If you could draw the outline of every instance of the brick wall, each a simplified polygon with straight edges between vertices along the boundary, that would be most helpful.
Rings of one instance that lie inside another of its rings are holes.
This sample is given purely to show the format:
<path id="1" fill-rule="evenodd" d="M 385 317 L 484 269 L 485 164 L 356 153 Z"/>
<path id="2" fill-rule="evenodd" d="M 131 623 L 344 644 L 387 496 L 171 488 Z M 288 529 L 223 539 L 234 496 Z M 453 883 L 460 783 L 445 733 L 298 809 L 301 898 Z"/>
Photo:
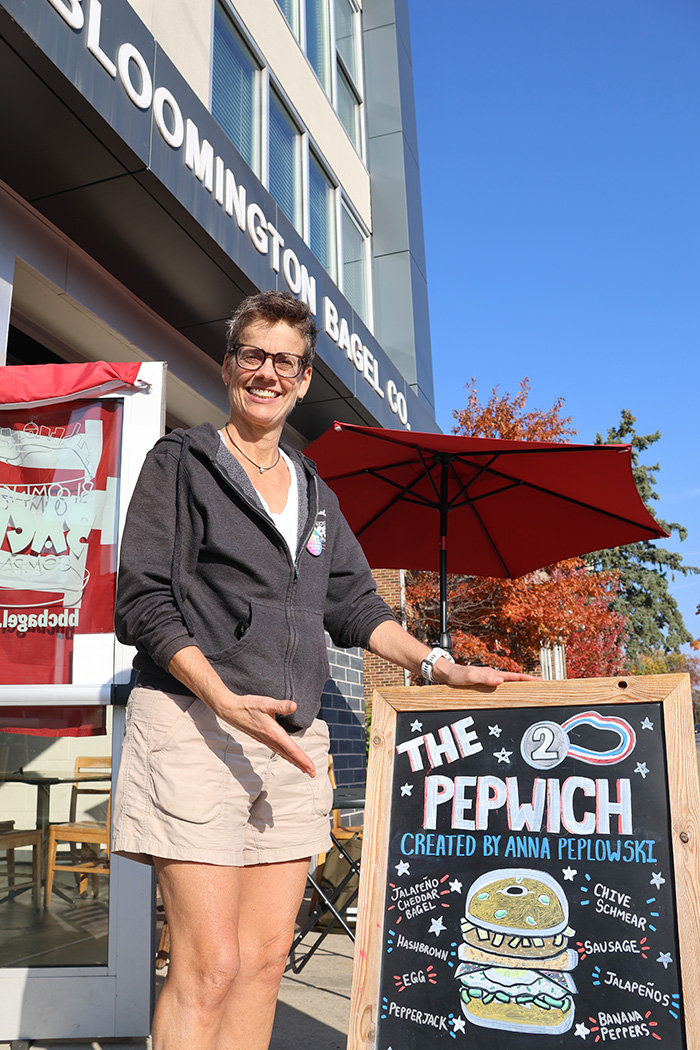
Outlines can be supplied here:
<path id="1" fill-rule="evenodd" d="M 369 652 L 363 652 L 364 674 L 364 693 L 368 719 L 371 718 L 371 703 L 374 689 L 390 686 L 402 686 L 406 683 L 403 669 Z M 388 569 L 372 570 L 378 592 L 392 609 L 400 623 L 402 599 L 401 574 L 400 570 Z"/>

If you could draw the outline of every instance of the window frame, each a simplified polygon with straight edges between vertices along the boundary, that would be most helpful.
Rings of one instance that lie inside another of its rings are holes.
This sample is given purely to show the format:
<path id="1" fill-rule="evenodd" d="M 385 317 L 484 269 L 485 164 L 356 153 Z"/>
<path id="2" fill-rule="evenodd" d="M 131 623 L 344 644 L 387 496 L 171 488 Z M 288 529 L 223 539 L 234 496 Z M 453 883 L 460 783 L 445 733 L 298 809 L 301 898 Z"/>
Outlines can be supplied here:
<path id="1" fill-rule="evenodd" d="M 340 240 L 338 223 L 341 192 L 338 182 L 323 159 L 322 155 L 307 135 L 307 147 L 305 151 L 307 187 L 306 197 L 307 203 L 307 220 L 304 231 L 304 240 L 308 247 L 335 285 L 339 288 L 339 244 Z M 311 242 L 310 226 L 311 220 L 310 179 L 309 173 L 312 160 L 316 163 L 323 177 L 327 178 L 331 192 L 331 200 L 330 215 L 332 226 L 332 243 L 329 247 L 329 260 L 331 264 L 331 272 L 326 268 L 321 260 L 315 255 Z"/>
<path id="2" fill-rule="evenodd" d="M 308 55 L 307 0 L 293 0 L 296 28 L 288 19 L 279 0 L 274 0 L 278 9 L 330 103 L 338 119 L 360 157 L 366 159 L 366 133 L 364 115 L 364 75 L 360 25 L 361 11 L 356 0 L 340 0 L 347 3 L 351 13 L 353 48 L 356 66 L 355 75 L 351 72 L 338 47 L 335 12 L 337 0 L 319 0 L 324 4 L 328 23 L 328 70 L 329 84 L 325 84 Z M 354 129 L 350 132 L 340 116 L 339 105 L 339 70 L 353 99 L 355 110 Z"/>
<path id="3" fill-rule="evenodd" d="M 374 307 L 373 284 L 371 273 L 371 235 L 347 197 L 342 192 L 339 196 L 338 211 L 338 287 L 352 307 L 370 331 L 374 332 Z M 348 297 L 345 290 L 344 245 L 343 211 L 358 231 L 362 242 L 363 286 L 365 301 L 365 313 L 361 313 Z"/>
<path id="4" fill-rule="evenodd" d="M 366 317 L 356 311 L 370 331 L 374 331 L 374 296 L 371 249 L 371 234 L 342 188 L 338 178 L 309 132 L 283 87 L 272 74 L 266 61 L 234 7 L 231 0 L 215 0 L 215 6 L 221 9 L 251 55 L 259 70 L 259 82 L 257 123 L 259 138 L 259 171 L 254 172 L 269 193 L 270 145 L 269 115 L 272 95 L 276 96 L 286 114 L 299 133 L 299 196 L 300 220 L 298 225 L 283 212 L 332 282 L 344 295 L 343 230 L 343 209 L 356 228 L 362 241 L 363 283 Z M 331 185 L 333 200 L 333 238 L 332 255 L 335 274 L 331 273 L 314 253 L 310 243 L 310 185 L 309 178 L 310 156 L 314 160 Z M 357 102 L 360 143 L 355 143 L 339 117 L 335 102 L 326 94 L 334 108 L 337 119 L 360 156 L 364 158 L 365 134 L 362 97 L 335 45 L 335 0 L 326 0 L 331 40 L 332 87 L 337 99 L 337 71 L 339 62 Z M 363 71 L 359 32 L 359 8 L 354 0 L 349 0 L 352 9 L 358 67 L 358 80 L 362 80 Z M 213 46 L 214 18 L 212 24 L 212 60 L 210 74 L 210 112 L 213 100 Z M 309 63 L 314 75 L 319 79 L 314 67 Z M 278 3 L 280 14 L 287 21 Z M 299 5 L 306 0 L 295 0 Z M 300 20 L 305 28 L 305 19 Z M 276 206 L 283 210 L 275 200 Z"/>
<path id="5" fill-rule="evenodd" d="M 340 122 L 358 153 L 364 161 L 366 154 L 366 134 L 364 114 L 364 77 L 363 54 L 361 44 L 360 22 L 361 12 L 355 0 L 340 0 L 347 3 L 351 10 L 353 45 L 357 69 L 355 76 L 351 73 L 339 48 L 336 27 L 336 0 L 328 0 L 330 8 L 333 71 L 333 106 Z M 348 130 L 340 116 L 339 101 L 339 76 L 342 76 L 355 102 L 355 136 Z"/>
<path id="6" fill-rule="evenodd" d="M 264 109 L 266 127 L 265 144 L 265 157 L 266 177 L 263 184 L 285 216 L 303 239 L 305 233 L 308 208 L 308 133 L 279 84 L 269 76 L 269 69 L 266 81 L 266 102 Z M 295 179 L 299 182 L 294 186 L 295 205 L 298 215 L 293 218 L 286 213 L 273 194 L 270 185 L 270 114 L 274 98 L 282 112 L 296 131 L 297 141 L 295 161 Z"/>
<path id="7" fill-rule="evenodd" d="M 243 25 L 229 0 L 215 0 L 211 28 L 210 51 L 211 57 L 209 83 L 209 110 L 213 117 L 214 81 L 214 47 L 216 15 L 219 10 L 227 20 L 234 33 L 238 36 L 245 50 L 249 53 L 256 68 L 253 101 L 254 111 L 252 117 L 253 141 L 253 163 L 250 169 L 264 182 L 263 176 L 267 152 L 265 145 L 267 140 L 266 99 L 268 71 L 263 57 Z M 230 140 L 237 150 L 236 143 Z M 247 164 L 246 157 L 241 155 Z"/>

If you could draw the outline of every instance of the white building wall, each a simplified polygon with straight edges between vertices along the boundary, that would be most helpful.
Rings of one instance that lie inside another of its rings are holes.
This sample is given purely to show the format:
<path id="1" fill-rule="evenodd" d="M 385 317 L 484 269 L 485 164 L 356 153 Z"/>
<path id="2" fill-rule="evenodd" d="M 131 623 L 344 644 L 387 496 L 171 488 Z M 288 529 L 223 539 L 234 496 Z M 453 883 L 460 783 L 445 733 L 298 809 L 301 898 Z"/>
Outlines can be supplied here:
<path id="1" fill-rule="evenodd" d="M 213 18 L 213 0 L 130 0 L 130 4 L 203 103 L 208 107 L 210 94 L 210 64 Z"/>

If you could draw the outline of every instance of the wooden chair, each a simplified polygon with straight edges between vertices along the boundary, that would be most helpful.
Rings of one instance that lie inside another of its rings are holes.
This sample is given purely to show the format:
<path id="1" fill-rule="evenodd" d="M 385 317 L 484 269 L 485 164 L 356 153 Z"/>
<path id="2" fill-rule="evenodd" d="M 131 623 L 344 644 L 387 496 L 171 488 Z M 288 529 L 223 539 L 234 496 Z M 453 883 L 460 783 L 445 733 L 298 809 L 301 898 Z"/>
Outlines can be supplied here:
<path id="1" fill-rule="evenodd" d="M 35 908 L 40 908 L 41 882 L 41 857 L 42 835 L 39 829 L 14 830 L 14 821 L 1 821 L 0 826 L 0 852 L 6 852 L 6 868 L 8 884 L 6 895 L 0 899 L 0 903 L 10 900 L 18 893 L 31 888 Z M 26 846 L 32 846 L 32 877 L 30 881 L 17 883 L 15 873 L 15 849 Z"/>
<path id="2" fill-rule="evenodd" d="M 45 907 L 49 906 L 51 897 L 55 871 L 74 872 L 79 878 L 79 891 L 83 896 L 87 891 L 87 877 L 91 874 L 93 896 L 97 896 L 99 885 L 97 876 L 110 874 L 110 840 L 111 786 L 77 780 L 72 785 L 69 812 L 69 823 L 50 824 L 48 830 L 47 861 L 45 892 Z M 76 821 L 79 799 L 85 795 L 108 795 L 108 809 L 106 822 Z M 75 759 L 74 775 L 87 774 L 98 769 L 103 771 L 111 769 L 111 757 L 82 756 Z M 70 843 L 70 863 L 57 863 L 57 851 L 59 842 Z"/>
<path id="3" fill-rule="evenodd" d="M 332 832 L 336 839 L 342 840 L 352 838 L 356 833 L 361 839 L 363 831 L 363 825 L 344 825 L 342 821 L 340 808 L 336 807 L 332 809 Z M 332 755 L 329 754 L 328 769 L 328 774 L 334 793 L 338 787 L 335 775 Z"/>
<path id="4" fill-rule="evenodd" d="M 363 835 L 363 825 L 343 825 L 340 808 L 334 807 L 331 812 L 332 827 L 331 832 L 337 841 L 341 842 L 352 839 L 356 835 L 360 840 Z M 323 877 L 324 870 L 327 857 L 327 852 L 317 855 L 314 879 L 319 883 Z M 328 776 L 334 793 L 338 786 L 335 774 L 332 756 L 329 752 L 328 761 Z M 311 915 L 318 906 L 318 895 L 314 889 L 311 893 L 309 905 L 309 915 Z"/>

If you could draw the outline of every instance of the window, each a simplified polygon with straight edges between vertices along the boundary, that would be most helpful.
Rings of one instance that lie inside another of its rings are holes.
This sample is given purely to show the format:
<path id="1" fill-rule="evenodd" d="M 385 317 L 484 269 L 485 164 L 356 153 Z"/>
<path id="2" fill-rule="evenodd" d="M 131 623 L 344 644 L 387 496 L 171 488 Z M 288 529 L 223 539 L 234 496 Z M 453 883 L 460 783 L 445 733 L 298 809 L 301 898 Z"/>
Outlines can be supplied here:
<path id="1" fill-rule="evenodd" d="M 299 39 L 299 13 L 298 0 L 276 0 L 286 19 L 293 31 L 295 36 Z"/>
<path id="2" fill-rule="evenodd" d="M 335 203 L 336 192 L 335 188 L 312 153 L 309 153 L 309 246 L 333 280 L 337 282 L 337 254 L 335 230 L 336 226 Z"/>
<path id="3" fill-rule="evenodd" d="M 354 19 L 354 12 L 349 0 L 335 0 L 335 26 L 336 46 L 338 54 L 342 59 L 349 75 L 353 80 L 357 81 L 357 66 Z"/>
<path id="4" fill-rule="evenodd" d="M 282 212 L 308 244 L 317 259 L 365 323 L 371 325 L 372 303 L 367 233 L 343 198 L 337 182 L 277 83 L 226 0 L 217 0 L 215 17 L 212 86 L 212 113 L 253 171 L 257 174 Z M 339 118 L 359 152 L 362 141 L 358 13 L 352 0 L 275 0 L 293 30 L 301 32 L 301 44 L 330 98 L 331 88 Z"/>
<path id="5" fill-rule="evenodd" d="M 358 39 L 358 14 L 352 0 L 276 0 L 288 23 L 335 108 L 342 123 L 358 151 L 362 151 L 360 69 Z M 331 47 L 331 4 L 334 24 L 335 46 Z"/>
<path id="6" fill-rule="evenodd" d="M 366 257 L 366 239 L 344 203 L 341 210 L 342 254 L 342 290 L 346 298 L 361 317 L 368 323 L 366 278 L 367 274 Z"/>
<path id="7" fill-rule="evenodd" d="M 360 105 L 361 97 L 359 89 L 359 67 L 356 30 L 356 14 L 350 0 L 334 0 L 337 83 L 337 91 L 336 106 L 339 117 L 359 153 L 361 146 Z"/>
<path id="8" fill-rule="evenodd" d="M 327 95 L 331 95 L 331 65 L 330 24 L 328 0 L 306 0 L 306 54 Z"/>
<path id="9" fill-rule="evenodd" d="M 269 192 L 299 232 L 302 231 L 301 185 L 301 137 L 298 129 L 275 92 L 270 90 L 269 119 Z"/>
<path id="10" fill-rule="evenodd" d="M 260 69 L 239 33 L 219 5 L 216 6 L 214 29 L 212 103 L 212 113 L 252 170 L 260 174 Z"/>
<path id="11" fill-rule="evenodd" d="M 354 92 L 341 68 L 338 68 L 337 78 L 338 82 L 338 115 L 355 146 L 359 151 L 360 143 L 359 104 Z"/>

